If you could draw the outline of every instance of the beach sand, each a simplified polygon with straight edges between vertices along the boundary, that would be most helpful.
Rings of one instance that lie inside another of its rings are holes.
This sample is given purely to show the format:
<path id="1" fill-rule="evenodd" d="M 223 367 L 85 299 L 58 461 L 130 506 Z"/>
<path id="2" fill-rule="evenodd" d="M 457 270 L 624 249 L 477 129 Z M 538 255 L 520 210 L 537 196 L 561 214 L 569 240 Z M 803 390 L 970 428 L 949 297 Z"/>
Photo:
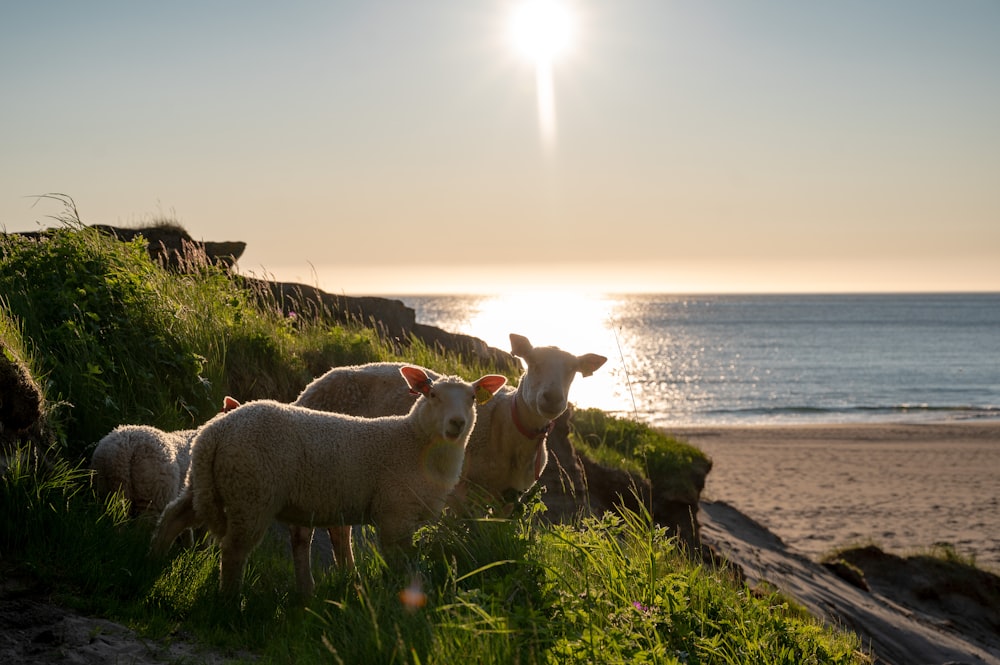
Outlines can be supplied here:
<path id="1" fill-rule="evenodd" d="M 845 424 L 829 425 L 667 428 L 668 432 L 699 447 L 714 460 L 702 498 L 725 502 L 769 528 L 789 546 L 815 560 L 837 548 L 874 542 L 884 551 L 902 555 L 924 552 L 937 543 L 950 543 L 960 555 L 973 555 L 978 566 L 1000 572 L 1000 422 L 960 422 L 937 424 Z"/>

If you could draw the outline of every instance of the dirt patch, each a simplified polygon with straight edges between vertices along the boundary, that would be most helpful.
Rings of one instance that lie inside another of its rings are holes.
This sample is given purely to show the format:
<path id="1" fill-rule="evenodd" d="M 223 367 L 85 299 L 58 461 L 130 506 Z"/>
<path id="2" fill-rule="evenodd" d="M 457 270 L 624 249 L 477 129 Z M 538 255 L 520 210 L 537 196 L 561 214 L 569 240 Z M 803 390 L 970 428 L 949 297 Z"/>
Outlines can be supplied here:
<path id="1" fill-rule="evenodd" d="M 104 665 L 108 663 L 128 663 L 134 665 L 159 665 L 165 663 L 182 662 L 192 664 L 213 665 L 254 660 L 248 654 L 228 655 L 200 648 L 181 634 L 168 641 L 152 641 L 142 638 L 124 625 L 103 619 L 86 616 L 53 603 L 38 589 L 21 578 L 4 574 L 0 584 L 0 663 L 16 663 L 20 665 L 68 664 L 73 665 Z"/>

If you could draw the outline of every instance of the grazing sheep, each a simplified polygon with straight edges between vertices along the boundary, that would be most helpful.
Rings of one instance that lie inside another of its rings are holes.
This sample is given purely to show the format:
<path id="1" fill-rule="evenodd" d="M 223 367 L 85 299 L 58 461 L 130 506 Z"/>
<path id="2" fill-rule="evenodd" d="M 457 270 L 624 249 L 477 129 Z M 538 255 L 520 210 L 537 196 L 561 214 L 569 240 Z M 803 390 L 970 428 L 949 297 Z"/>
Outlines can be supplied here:
<path id="1" fill-rule="evenodd" d="M 166 432 L 150 426 L 138 425 L 124 425 L 116 428 L 100 440 L 92 456 L 93 484 L 96 494 L 102 498 L 120 490 L 123 496 L 130 501 L 132 514 L 159 513 L 178 496 L 185 481 L 190 460 L 191 443 L 197 433 L 196 429 Z M 224 400 L 222 412 L 227 412 L 239 406 L 239 402 L 228 396 Z"/>
<path id="2" fill-rule="evenodd" d="M 164 510 L 153 538 L 153 553 L 164 553 L 183 529 L 203 523 L 221 543 L 220 589 L 229 594 L 239 590 L 247 558 L 275 519 L 293 526 L 292 545 L 297 584 L 302 594 L 311 594 L 314 586 L 310 565 L 311 528 L 370 523 L 378 527 L 381 545 L 387 555 L 412 546 L 411 538 L 419 522 L 437 515 L 459 477 L 467 441 L 476 419 L 475 402 L 488 400 L 507 380 L 502 376 L 488 375 L 471 384 L 452 376 L 433 380 L 420 368 L 405 366 L 397 371 L 419 396 L 407 415 L 368 419 L 347 415 L 326 413 L 267 400 L 249 403 L 204 425 L 194 440 L 188 488 Z"/>
<path id="3" fill-rule="evenodd" d="M 516 389 L 507 387 L 492 400 L 478 409 L 478 424 L 471 434 L 461 478 L 448 500 L 449 506 L 458 513 L 470 513 L 475 506 L 487 503 L 498 503 L 513 492 L 517 495 L 529 489 L 541 475 L 548 458 L 546 439 L 553 423 L 567 408 L 569 388 L 577 372 L 586 377 L 601 367 L 608 359 L 596 354 L 574 355 L 555 347 L 534 347 L 526 337 L 510 333 L 512 353 L 525 361 L 526 369 Z M 309 384 L 293 404 L 314 409 L 369 417 L 406 412 L 412 400 L 404 389 L 394 389 L 390 380 L 401 366 L 394 363 L 374 363 L 366 365 L 334 368 Z M 340 565 L 352 566 L 349 528 L 331 528 L 330 533 L 335 557 Z"/>

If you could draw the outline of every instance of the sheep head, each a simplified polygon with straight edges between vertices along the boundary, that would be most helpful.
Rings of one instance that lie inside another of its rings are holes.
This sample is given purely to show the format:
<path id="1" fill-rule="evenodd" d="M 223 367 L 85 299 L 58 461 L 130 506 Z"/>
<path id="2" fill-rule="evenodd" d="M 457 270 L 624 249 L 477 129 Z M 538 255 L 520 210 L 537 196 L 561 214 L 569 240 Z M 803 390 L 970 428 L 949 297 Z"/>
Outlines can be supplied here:
<path id="1" fill-rule="evenodd" d="M 578 356 L 562 350 L 555 346 L 533 347 L 527 337 L 511 333 L 510 338 L 513 355 L 523 359 L 527 368 L 518 388 L 518 392 L 525 404 L 542 418 L 553 420 L 563 413 L 568 405 L 568 393 L 573 380 L 578 372 L 585 377 L 589 376 L 606 363 L 607 357 L 590 353 Z"/>
<path id="2" fill-rule="evenodd" d="M 499 375 L 486 375 L 471 384 L 456 377 L 441 377 L 433 382 L 423 369 L 412 366 L 402 366 L 400 371 L 411 391 L 423 397 L 424 406 L 417 405 L 413 408 L 422 408 L 429 413 L 423 417 L 428 425 L 439 429 L 440 438 L 450 441 L 460 441 L 464 444 L 475 423 L 476 415 L 475 404 L 487 401 L 506 383 L 506 378 Z"/>

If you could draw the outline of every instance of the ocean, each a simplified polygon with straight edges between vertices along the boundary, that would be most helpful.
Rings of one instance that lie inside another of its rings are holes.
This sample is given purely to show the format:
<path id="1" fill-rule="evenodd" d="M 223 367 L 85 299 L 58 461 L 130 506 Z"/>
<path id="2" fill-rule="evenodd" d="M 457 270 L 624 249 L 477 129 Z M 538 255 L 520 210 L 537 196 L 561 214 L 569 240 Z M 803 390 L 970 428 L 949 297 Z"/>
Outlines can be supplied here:
<path id="1" fill-rule="evenodd" d="M 509 333 L 525 334 L 537 346 L 554 345 L 577 354 L 590 352 L 604 354 L 609 360 L 594 376 L 575 380 L 570 400 L 579 407 L 595 407 L 660 426 L 921 422 L 1000 418 L 1000 294 L 732 295 L 575 295 L 541 292 L 507 296 L 393 296 L 414 309 L 418 322 L 479 337 L 491 345 L 509 351 Z"/>

